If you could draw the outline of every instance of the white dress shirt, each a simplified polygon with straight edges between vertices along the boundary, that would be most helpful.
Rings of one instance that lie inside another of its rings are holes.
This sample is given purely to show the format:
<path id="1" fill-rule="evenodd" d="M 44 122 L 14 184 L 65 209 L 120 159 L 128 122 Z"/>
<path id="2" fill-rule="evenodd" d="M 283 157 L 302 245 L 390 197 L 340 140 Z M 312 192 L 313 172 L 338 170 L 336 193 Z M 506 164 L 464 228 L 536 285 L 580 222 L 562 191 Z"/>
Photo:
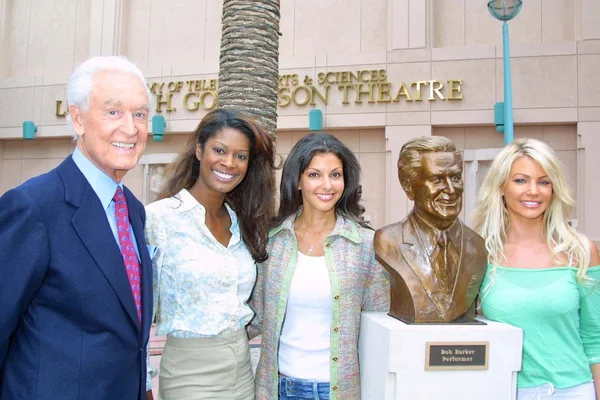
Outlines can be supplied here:
<path id="1" fill-rule="evenodd" d="M 184 188 L 176 196 L 155 202 L 146 207 L 146 238 L 149 245 L 155 245 L 158 249 L 153 261 L 154 312 L 157 324 L 157 335 L 170 335 L 181 338 L 191 338 L 213 336 L 242 329 L 252 319 L 253 313 L 247 303 L 256 279 L 256 268 L 254 260 L 241 238 L 237 217 L 233 210 L 226 206 L 232 222 L 230 230 L 232 235 L 226 247 L 216 240 L 205 223 L 205 208 Z"/>

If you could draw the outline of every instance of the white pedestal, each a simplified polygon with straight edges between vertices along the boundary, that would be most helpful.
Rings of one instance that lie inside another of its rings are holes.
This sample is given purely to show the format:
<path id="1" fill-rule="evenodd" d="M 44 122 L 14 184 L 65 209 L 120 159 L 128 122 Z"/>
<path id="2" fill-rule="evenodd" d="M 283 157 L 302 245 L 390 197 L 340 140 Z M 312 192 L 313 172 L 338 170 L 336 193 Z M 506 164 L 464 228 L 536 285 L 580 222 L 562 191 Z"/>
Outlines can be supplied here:
<path id="1" fill-rule="evenodd" d="M 359 344 L 359 352 L 361 383 L 361 400 L 481 400 L 503 400 L 516 399 L 516 375 L 521 368 L 522 346 L 522 330 L 506 324 L 480 319 L 488 325 L 409 325 L 396 320 L 385 313 L 363 312 L 361 319 L 361 326 Z M 457 343 L 480 342 L 488 342 L 488 355 L 487 370 L 425 370 L 427 342 L 453 342 Z"/>

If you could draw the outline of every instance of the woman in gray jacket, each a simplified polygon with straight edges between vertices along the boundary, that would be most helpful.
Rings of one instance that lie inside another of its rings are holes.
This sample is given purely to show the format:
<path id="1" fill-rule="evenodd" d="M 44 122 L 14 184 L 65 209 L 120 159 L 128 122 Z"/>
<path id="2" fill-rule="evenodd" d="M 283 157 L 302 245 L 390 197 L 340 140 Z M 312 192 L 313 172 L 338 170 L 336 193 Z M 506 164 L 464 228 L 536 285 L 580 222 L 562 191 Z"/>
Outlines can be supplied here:
<path id="1" fill-rule="evenodd" d="M 360 399 L 358 351 L 358 339 L 361 311 L 389 311 L 389 283 L 385 271 L 374 258 L 373 241 L 374 231 L 360 219 L 359 190 L 360 166 L 354 154 L 336 138 L 326 133 L 305 135 L 292 149 L 284 165 L 281 184 L 279 212 L 269 236 L 268 250 L 269 258 L 259 265 L 257 283 L 251 298 L 251 305 L 257 313 L 249 328 L 251 337 L 262 332 L 262 349 L 256 377 L 256 398 L 262 400 L 285 399 Z"/>

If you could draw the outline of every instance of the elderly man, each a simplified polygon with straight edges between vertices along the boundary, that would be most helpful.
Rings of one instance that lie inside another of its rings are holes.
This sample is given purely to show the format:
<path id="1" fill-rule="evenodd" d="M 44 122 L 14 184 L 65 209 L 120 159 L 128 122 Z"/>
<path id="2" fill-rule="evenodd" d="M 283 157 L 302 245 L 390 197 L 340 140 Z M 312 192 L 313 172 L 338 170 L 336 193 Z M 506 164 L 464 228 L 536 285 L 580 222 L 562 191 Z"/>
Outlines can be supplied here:
<path id="1" fill-rule="evenodd" d="M 0 400 L 35 399 L 137 400 L 146 398 L 146 348 L 151 324 L 152 292 L 151 260 L 144 239 L 144 207 L 122 183 L 123 176 L 136 165 L 146 146 L 149 108 L 149 95 L 144 77 L 132 63 L 121 57 L 97 57 L 84 62 L 72 75 L 68 84 L 70 122 L 77 140 L 76 150 L 54 170 L 30 180 L 0 197 Z"/>
<path id="2" fill-rule="evenodd" d="M 406 218 L 399 222 L 385 227 L 375 233 L 374 243 L 377 260 L 391 273 L 391 296 L 390 315 L 408 322 L 451 322 L 466 314 L 474 317 L 474 302 L 486 268 L 486 254 L 483 239 L 457 219 L 462 207 L 463 182 L 462 177 L 462 159 L 453 142 L 446 137 L 421 137 L 410 141 L 402 147 L 398 163 L 398 173 L 401 184 L 409 199 L 414 201 L 414 207 Z"/>

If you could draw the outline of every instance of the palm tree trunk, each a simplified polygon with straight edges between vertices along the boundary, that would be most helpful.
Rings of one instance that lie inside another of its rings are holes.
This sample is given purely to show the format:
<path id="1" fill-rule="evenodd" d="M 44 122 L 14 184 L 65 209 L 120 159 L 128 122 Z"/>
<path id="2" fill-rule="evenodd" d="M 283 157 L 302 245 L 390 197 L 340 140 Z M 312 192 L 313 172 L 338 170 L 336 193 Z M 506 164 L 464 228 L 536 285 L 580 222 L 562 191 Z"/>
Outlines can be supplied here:
<path id="1" fill-rule="evenodd" d="M 256 118 L 270 134 L 276 137 L 277 115 L 277 103 L 279 68 L 278 57 L 280 9 L 280 0 L 223 0 L 223 8 L 218 97 L 219 107 L 235 108 Z"/>

